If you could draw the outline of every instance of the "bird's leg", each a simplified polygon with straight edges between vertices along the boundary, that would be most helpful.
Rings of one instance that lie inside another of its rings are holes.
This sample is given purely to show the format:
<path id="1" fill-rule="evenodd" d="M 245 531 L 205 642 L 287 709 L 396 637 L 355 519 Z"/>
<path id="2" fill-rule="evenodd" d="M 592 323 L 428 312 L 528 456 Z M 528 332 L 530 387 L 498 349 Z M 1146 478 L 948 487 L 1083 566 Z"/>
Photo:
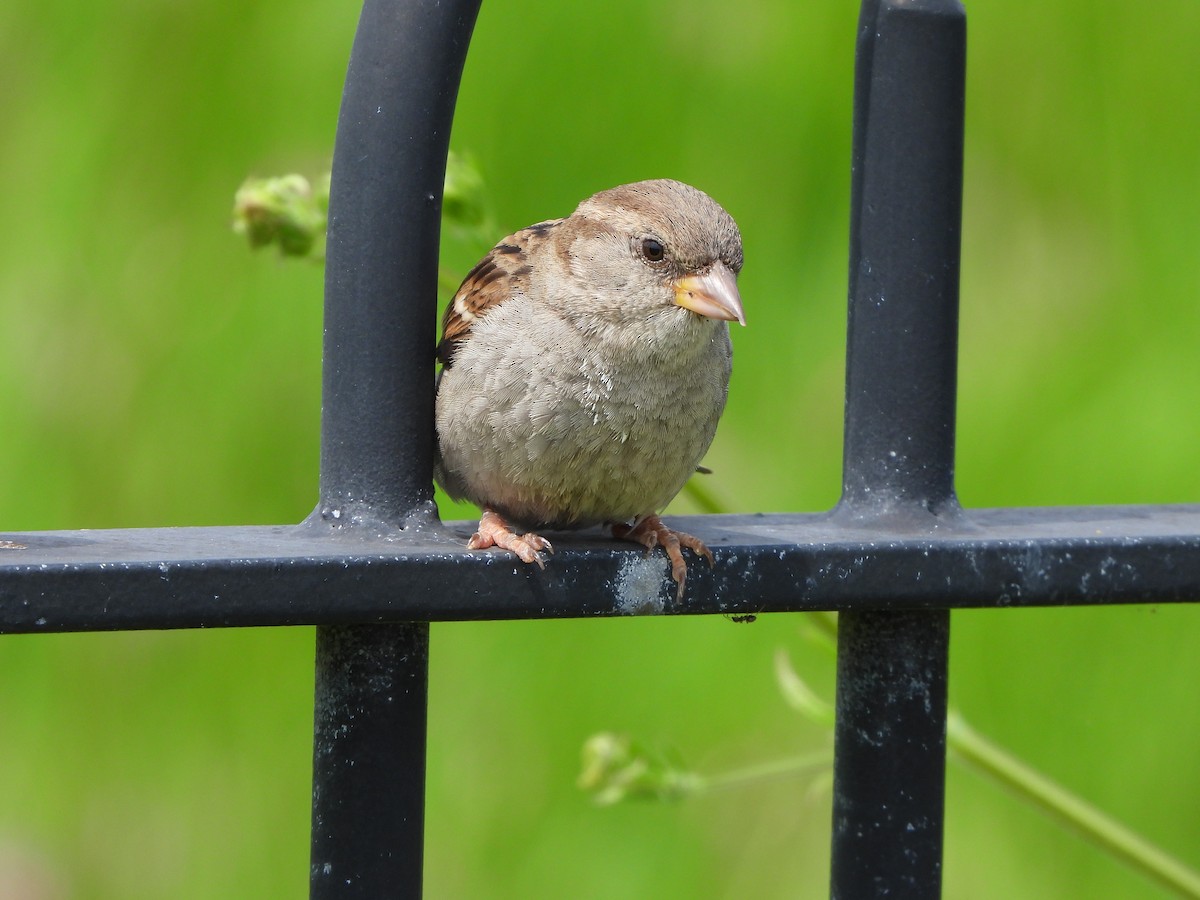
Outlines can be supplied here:
<path id="1" fill-rule="evenodd" d="M 667 528 L 657 514 L 651 514 L 639 520 L 632 526 L 621 523 L 612 525 L 612 533 L 615 538 L 631 541 L 643 545 L 649 552 L 658 546 L 663 547 L 671 563 L 672 578 L 678 586 L 677 593 L 677 600 L 682 600 L 686 578 L 686 565 L 680 548 L 686 548 L 707 559 L 710 567 L 714 564 L 713 554 L 701 540 L 692 535 Z"/>
<path id="2" fill-rule="evenodd" d="M 535 563 L 544 570 L 545 565 L 539 551 L 545 550 L 552 553 L 553 548 L 550 542 L 539 535 L 530 532 L 523 535 L 518 535 L 511 531 L 502 516 L 490 508 L 484 508 L 480 519 L 479 528 L 472 536 L 467 545 L 469 550 L 485 549 L 493 546 L 512 551 L 525 563 Z"/>

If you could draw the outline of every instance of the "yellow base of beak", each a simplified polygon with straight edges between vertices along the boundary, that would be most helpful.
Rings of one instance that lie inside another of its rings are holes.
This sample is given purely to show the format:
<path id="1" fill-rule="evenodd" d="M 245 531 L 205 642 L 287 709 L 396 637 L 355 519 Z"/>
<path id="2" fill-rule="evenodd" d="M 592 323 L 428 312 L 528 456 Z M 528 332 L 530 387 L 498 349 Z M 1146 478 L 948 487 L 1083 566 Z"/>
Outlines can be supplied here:
<path id="1" fill-rule="evenodd" d="M 718 320 L 737 321 L 744 326 L 746 324 L 735 274 L 719 260 L 705 272 L 686 276 L 676 280 L 674 304 L 702 316 Z"/>

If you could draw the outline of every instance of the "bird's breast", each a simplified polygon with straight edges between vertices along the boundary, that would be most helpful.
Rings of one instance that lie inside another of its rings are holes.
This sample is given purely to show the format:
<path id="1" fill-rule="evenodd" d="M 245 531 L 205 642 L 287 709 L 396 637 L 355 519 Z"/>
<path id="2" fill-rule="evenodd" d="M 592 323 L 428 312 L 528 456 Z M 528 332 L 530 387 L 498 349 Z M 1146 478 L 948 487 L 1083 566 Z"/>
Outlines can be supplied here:
<path id="1" fill-rule="evenodd" d="M 662 508 L 682 487 L 709 446 L 724 405 L 730 369 L 728 328 L 716 322 L 702 340 L 684 341 L 673 349 L 636 339 L 623 342 L 596 340 L 567 327 L 543 328 L 534 342 L 514 340 L 511 330 L 525 317 L 514 315 L 509 323 L 498 321 L 474 334 L 438 385 L 437 412 L 440 457 L 438 477 L 450 493 L 496 508 L 522 524 L 541 527 L 575 527 L 607 521 L 624 521 Z"/>

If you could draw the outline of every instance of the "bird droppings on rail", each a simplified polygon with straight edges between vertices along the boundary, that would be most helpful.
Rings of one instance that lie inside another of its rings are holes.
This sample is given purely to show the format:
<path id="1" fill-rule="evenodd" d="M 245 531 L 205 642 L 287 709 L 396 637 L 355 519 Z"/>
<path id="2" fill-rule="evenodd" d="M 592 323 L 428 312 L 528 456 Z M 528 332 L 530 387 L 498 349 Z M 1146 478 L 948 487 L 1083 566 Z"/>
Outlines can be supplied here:
<path id="1" fill-rule="evenodd" d="M 616 610 L 622 614 L 631 615 L 662 614 L 665 609 L 663 590 L 664 583 L 669 575 L 670 565 L 666 557 L 658 554 L 646 555 L 630 553 L 622 562 L 612 586 L 616 599 Z"/>

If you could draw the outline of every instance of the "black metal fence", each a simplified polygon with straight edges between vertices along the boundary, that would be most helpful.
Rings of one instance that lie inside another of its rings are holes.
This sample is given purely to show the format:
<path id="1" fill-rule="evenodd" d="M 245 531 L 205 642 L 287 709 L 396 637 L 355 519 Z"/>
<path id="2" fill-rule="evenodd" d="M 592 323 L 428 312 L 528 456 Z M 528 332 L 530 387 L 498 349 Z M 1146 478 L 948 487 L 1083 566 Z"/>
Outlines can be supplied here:
<path id="1" fill-rule="evenodd" d="M 302 525 L 5 534 L 0 560 L 0 631 L 8 633 L 257 625 L 317 624 L 311 884 L 313 898 L 418 896 L 421 880 L 429 621 L 617 615 L 627 608 L 619 568 L 635 549 L 584 540 L 563 544 L 552 567 L 498 568 L 463 550 L 438 522 L 431 502 L 433 344 L 441 190 L 455 94 L 480 0 L 406 3 L 366 0 L 353 48 L 335 149 L 327 259 L 320 506 Z M 960 607 L 1161 603 L 1200 600 L 1200 506 L 963 510 L 954 496 L 953 468 L 966 15 L 957 0 L 864 0 L 859 27 L 854 126 L 844 489 L 840 505 L 825 514 L 691 517 L 678 523 L 714 548 L 716 567 L 693 567 L 682 604 L 666 579 L 661 588 L 665 613 L 840 610 L 831 892 L 835 897 L 936 897 L 940 894 L 949 609 Z"/>

